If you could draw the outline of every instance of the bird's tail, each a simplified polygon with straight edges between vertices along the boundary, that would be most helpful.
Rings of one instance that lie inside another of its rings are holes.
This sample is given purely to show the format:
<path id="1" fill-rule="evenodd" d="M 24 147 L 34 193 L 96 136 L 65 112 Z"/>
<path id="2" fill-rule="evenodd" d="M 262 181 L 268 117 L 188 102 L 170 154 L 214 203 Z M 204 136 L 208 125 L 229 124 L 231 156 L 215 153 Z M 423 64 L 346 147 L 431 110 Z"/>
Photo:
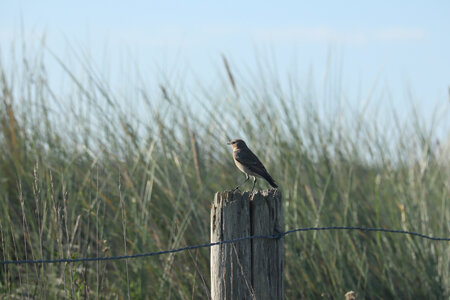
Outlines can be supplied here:
<path id="1" fill-rule="evenodd" d="M 264 176 L 263 176 L 266 181 L 274 188 L 278 188 L 278 186 L 275 182 L 273 178 L 266 172 L 265 172 Z"/>

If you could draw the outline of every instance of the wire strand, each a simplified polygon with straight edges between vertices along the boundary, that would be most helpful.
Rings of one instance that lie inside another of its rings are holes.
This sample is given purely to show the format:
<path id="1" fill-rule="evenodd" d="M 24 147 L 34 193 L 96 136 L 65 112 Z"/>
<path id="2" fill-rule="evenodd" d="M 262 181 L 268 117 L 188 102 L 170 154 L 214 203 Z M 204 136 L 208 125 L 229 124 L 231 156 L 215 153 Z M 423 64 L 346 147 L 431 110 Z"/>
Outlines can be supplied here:
<path id="1" fill-rule="evenodd" d="M 402 234 L 414 236 L 434 241 L 450 241 L 450 238 L 439 237 L 435 237 L 411 231 L 378 228 L 362 227 L 340 226 L 333 226 L 329 227 L 318 227 L 298 228 L 279 233 L 272 235 L 262 235 L 248 236 L 222 241 L 196 245 L 161 251 L 144 253 L 129 255 L 116 256 L 81 258 L 44 259 L 40 260 L 10 260 L 0 261 L 0 265 L 19 264 L 42 264 L 65 263 L 87 262 L 98 261 L 107 261 L 138 258 L 155 256 L 202 248 L 210 247 L 219 245 L 233 243 L 245 240 L 258 239 L 279 239 L 289 234 L 297 232 L 317 231 L 338 230 L 358 230 L 366 232 L 381 232 Z"/>

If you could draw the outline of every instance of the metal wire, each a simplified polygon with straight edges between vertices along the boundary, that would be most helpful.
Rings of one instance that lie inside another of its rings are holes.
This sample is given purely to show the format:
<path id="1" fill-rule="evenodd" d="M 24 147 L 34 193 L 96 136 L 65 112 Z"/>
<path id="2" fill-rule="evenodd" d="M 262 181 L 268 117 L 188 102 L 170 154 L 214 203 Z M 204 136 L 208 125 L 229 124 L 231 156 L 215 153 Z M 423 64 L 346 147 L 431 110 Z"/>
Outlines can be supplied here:
<path id="1" fill-rule="evenodd" d="M 358 230 L 366 232 L 378 232 L 393 233 L 409 235 L 431 240 L 434 241 L 450 241 L 450 238 L 439 237 L 435 237 L 415 232 L 400 230 L 376 228 L 341 226 L 332 226 L 330 227 L 320 227 L 298 228 L 272 235 L 263 235 L 247 236 L 228 240 L 185 247 L 161 251 L 119 256 L 100 257 L 76 258 L 49 259 L 33 260 L 12 260 L 0 261 L 0 265 L 19 264 L 41 264 L 64 263 L 89 262 L 96 261 L 107 261 L 147 257 L 180 252 L 195 249 L 215 246 L 225 244 L 233 243 L 245 240 L 258 239 L 279 239 L 289 234 L 297 232 L 316 231 L 339 230 Z"/>

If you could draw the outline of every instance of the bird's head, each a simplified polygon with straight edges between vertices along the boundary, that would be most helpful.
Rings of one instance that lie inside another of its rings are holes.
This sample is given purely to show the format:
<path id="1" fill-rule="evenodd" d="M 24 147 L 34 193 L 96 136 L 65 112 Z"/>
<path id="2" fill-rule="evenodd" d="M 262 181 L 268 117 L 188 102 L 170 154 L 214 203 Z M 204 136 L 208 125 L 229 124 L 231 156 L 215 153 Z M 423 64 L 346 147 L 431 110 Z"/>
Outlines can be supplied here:
<path id="1" fill-rule="evenodd" d="M 247 148 L 246 144 L 243 140 L 239 139 L 234 139 L 230 141 L 227 144 L 232 146 L 233 150 L 238 149 L 242 149 Z"/>

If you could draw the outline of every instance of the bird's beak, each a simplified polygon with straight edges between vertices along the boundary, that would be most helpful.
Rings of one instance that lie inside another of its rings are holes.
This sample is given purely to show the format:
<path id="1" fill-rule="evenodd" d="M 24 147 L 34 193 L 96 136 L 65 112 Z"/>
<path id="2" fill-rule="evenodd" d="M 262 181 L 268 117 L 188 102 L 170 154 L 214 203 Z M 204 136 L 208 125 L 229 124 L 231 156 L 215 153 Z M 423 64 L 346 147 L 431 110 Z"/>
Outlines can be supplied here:
<path id="1" fill-rule="evenodd" d="M 227 142 L 227 145 L 231 145 L 231 143 L 229 142 Z"/>

